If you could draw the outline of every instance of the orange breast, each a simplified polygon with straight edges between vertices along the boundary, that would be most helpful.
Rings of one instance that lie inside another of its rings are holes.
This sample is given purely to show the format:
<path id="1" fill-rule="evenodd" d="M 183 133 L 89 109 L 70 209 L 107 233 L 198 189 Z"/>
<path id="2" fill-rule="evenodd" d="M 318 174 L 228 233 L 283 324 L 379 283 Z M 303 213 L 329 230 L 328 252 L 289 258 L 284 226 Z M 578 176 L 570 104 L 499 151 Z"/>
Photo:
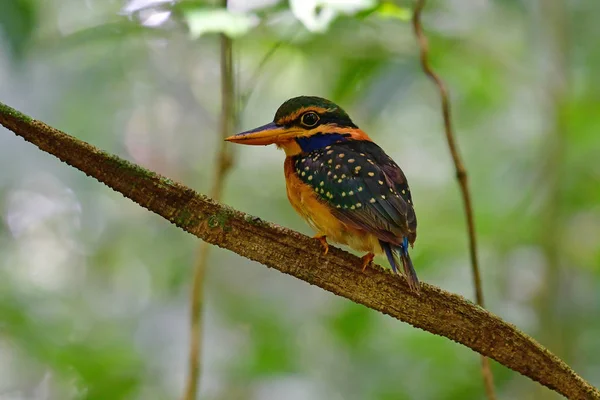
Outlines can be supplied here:
<path id="1" fill-rule="evenodd" d="M 333 215 L 329 206 L 318 198 L 318 196 L 312 188 L 301 181 L 295 173 L 293 157 L 286 157 L 284 168 L 288 199 L 296 211 L 319 233 L 327 236 L 328 241 L 347 245 L 356 250 L 375 253 L 380 253 L 382 250 L 376 237 L 364 230 L 355 228 L 347 225 L 340 221 Z"/>

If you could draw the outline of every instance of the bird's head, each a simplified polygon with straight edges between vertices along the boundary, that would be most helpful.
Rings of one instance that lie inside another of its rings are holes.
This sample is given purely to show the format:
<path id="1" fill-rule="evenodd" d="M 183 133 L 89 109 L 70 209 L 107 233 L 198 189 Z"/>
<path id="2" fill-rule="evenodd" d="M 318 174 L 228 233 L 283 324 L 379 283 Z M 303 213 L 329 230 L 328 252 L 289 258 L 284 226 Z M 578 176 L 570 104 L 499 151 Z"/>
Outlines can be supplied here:
<path id="1" fill-rule="evenodd" d="M 225 139 L 230 142 L 251 145 L 266 145 L 275 144 L 286 151 L 286 155 L 291 156 L 312 151 L 332 144 L 349 140 L 371 140 L 366 134 L 355 125 L 344 110 L 331 101 L 319 97 L 301 96 L 287 100 L 279 107 L 272 122 L 254 129 L 231 136 Z"/>

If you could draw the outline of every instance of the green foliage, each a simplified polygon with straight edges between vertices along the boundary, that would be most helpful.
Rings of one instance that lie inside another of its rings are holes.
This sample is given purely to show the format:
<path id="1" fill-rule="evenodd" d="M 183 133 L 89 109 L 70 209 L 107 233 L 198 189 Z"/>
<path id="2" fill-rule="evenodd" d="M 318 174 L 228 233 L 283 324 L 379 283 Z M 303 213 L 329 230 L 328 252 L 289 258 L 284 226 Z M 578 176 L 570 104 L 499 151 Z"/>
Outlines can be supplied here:
<path id="1" fill-rule="evenodd" d="M 332 334 L 336 336 L 340 343 L 351 349 L 356 349 L 361 347 L 368 338 L 370 331 L 370 326 L 373 319 L 373 313 L 368 309 L 363 306 L 354 304 L 350 304 L 337 315 L 329 321 Z"/>
<path id="2" fill-rule="evenodd" d="M 224 33 L 231 37 L 238 37 L 247 33 L 252 26 L 252 18 L 243 14 L 235 14 L 223 9 L 213 9 L 197 8 L 184 13 L 186 22 L 189 28 L 191 37 L 196 38 L 208 33 Z"/>
<path id="3" fill-rule="evenodd" d="M 12 53 L 16 61 L 23 57 L 30 43 L 36 28 L 37 18 L 37 5 L 35 0 L 0 0 L 0 34 L 7 40 L 9 49 Z"/>
<path id="4" fill-rule="evenodd" d="M 61 380 L 73 383 L 78 398 L 97 399 L 113 398 L 118 399 L 129 399 L 138 390 L 143 369 L 141 359 L 125 337 L 109 325 L 82 319 L 74 321 L 67 315 L 46 320 L 33 305 L 27 303 L 33 301 L 47 301 L 43 298 L 24 301 L 23 297 L 11 298 L 3 297 L 0 309 L 3 320 L 1 332 L 6 335 L 35 362 L 45 364 L 59 374 Z M 71 306 L 68 310 L 72 313 L 80 312 L 76 307 Z M 82 331 L 82 325 L 87 325 Z"/>

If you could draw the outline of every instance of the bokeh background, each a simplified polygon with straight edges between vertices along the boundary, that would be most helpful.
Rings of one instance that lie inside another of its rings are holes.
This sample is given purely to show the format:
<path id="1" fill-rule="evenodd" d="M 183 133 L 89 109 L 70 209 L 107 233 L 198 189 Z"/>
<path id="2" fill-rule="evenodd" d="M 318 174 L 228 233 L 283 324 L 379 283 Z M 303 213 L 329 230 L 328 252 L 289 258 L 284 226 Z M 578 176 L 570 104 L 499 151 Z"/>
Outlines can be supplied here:
<path id="1" fill-rule="evenodd" d="M 409 20 L 413 2 L 231 0 L 229 13 L 208 1 L 92 0 L 0 0 L 0 100 L 75 136 L 204 192 L 209 192 L 219 140 L 219 31 L 233 34 L 239 129 L 248 129 L 271 120 L 280 102 L 302 93 L 332 98 L 402 166 L 410 181 L 421 227 L 413 258 L 422 280 L 473 299 L 462 206 L 443 132 L 437 91 L 421 72 Z M 451 89 L 456 131 L 472 184 L 487 308 L 539 340 L 593 384 L 600 385 L 600 4 L 597 0 L 437 0 L 429 3 L 424 19 L 431 46 L 431 61 Z M 182 393 L 187 371 L 189 292 L 199 241 L 1 128 L 0 132 L 0 399 L 175 399 Z M 462 346 L 414 328 L 215 247 L 211 253 L 205 283 L 201 400 L 327 399 L 484 399 L 478 355 Z M 224 202 L 243 211 L 308 234 L 313 234 L 287 203 L 282 168 L 284 154 L 274 148 L 234 148 L 235 166 L 225 183 Z M 500 399 L 553 399 L 554 394 L 493 362 L 497 390 Z"/>

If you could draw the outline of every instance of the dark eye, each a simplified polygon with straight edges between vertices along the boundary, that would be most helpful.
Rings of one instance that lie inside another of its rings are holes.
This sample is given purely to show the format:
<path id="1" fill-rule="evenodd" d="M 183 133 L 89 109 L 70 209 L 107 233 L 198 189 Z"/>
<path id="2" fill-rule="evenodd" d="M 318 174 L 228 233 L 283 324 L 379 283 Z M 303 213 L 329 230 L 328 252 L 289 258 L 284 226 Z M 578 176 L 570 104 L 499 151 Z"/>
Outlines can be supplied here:
<path id="1" fill-rule="evenodd" d="M 315 126 L 319 121 L 319 115 L 314 112 L 308 112 L 304 114 L 303 114 L 301 118 L 301 122 L 304 126 L 311 127 Z"/>

